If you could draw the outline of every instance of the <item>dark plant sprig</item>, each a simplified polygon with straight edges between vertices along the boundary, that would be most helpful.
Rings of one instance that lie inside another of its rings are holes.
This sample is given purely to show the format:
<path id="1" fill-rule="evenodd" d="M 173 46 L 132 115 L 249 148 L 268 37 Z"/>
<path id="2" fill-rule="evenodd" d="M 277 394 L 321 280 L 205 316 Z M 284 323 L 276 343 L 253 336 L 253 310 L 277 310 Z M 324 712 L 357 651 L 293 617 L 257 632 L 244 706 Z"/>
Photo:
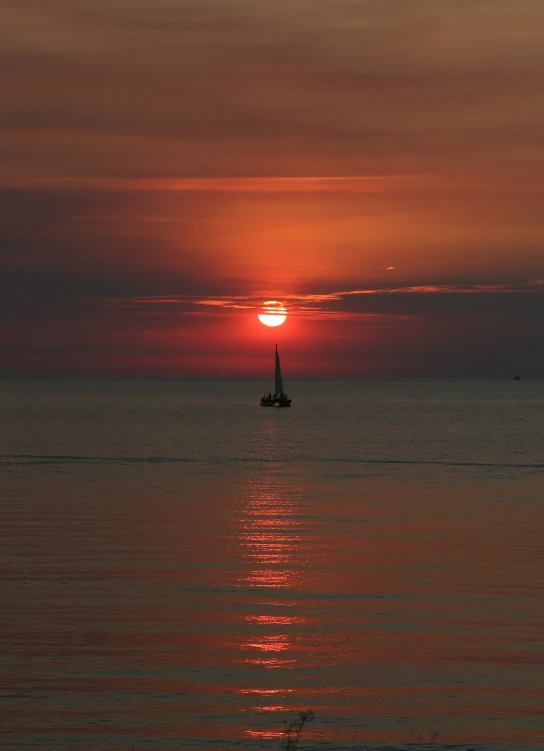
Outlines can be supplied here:
<path id="1" fill-rule="evenodd" d="M 314 718 L 314 712 L 310 710 L 299 712 L 298 719 L 291 722 L 284 721 L 285 728 L 283 729 L 284 737 L 282 743 L 282 748 L 289 750 L 297 749 L 301 734 L 301 733 L 306 723 L 311 722 Z"/>

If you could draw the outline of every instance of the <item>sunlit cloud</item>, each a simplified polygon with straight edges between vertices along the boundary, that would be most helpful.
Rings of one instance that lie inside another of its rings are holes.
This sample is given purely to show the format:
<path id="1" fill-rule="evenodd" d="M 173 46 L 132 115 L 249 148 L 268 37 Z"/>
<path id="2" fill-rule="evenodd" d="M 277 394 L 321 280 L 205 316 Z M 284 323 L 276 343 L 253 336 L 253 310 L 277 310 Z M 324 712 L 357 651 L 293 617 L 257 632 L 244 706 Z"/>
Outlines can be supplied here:
<path id="1" fill-rule="evenodd" d="M 122 178 L 104 177 L 18 177 L 0 176 L 0 187 L 16 189 L 20 188 L 46 190 L 68 190 L 126 192 L 194 192 L 260 193 L 371 192 L 383 191 L 400 186 L 424 184 L 430 176 L 423 174 L 370 174 L 372 175 L 332 176 L 294 176 L 220 177 L 141 178 L 135 177 Z"/>
<path id="2" fill-rule="evenodd" d="M 533 280 L 525 283 L 515 284 L 469 284 L 421 285 L 375 288 L 363 288 L 324 293 L 286 294 L 280 296 L 286 306 L 290 316 L 307 316 L 340 320 L 383 319 L 383 314 L 360 312 L 343 306 L 347 301 L 369 296 L 378 297 L 396 296 L 481 295 L 540 294 L 544 293 L 544 280 Z M 89 300 L 88 304 L 100 307 L 128 310 L 149 315 L 169 315 L 175 313 L 196 316 L 216 315 L 219 310 L 227 314 L 258 312 L 262 306 L 263 295 L 234 295 L 212 296 L 182 295 L 151 295 L 126 298 L 109 298 Z"/>

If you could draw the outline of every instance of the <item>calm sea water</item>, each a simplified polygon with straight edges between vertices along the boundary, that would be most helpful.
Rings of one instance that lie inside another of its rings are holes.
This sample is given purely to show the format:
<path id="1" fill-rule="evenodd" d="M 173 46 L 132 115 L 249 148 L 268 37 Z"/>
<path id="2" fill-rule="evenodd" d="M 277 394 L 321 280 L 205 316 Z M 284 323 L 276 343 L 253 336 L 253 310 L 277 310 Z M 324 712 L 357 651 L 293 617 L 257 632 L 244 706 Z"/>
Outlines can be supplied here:
<path id="1" fill-rule="evenodd" d="M 93 750 L 280 749 L 286 725 L 300 710 L 311 709 L 316 717 L 304 730 L 298 749 L 413 748 L 503 750 L 544 748 L 544 382 L 291 382 L 292 410 L 260 409 L 257 400 L 269 382 L 186 382 L 150 383 L 0 383 L 0 674 L 0 748 Z"/>

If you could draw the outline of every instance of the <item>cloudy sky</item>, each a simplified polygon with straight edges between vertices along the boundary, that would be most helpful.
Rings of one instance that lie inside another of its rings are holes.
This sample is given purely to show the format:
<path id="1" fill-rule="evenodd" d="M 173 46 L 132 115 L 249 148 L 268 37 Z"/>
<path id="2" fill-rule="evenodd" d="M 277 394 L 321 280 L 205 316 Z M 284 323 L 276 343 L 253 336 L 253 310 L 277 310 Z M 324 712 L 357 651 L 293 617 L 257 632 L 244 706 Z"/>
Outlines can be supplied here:
<path id="1" fill-rule="evenodd" d="M 536 0 L 172 0 L 0 0 L 0 376 L 98 376 L 269 375 L 272 343 L 279 342 L 291 375 L 452 376 L 544 377 L 544 6 Z M 261 302 L 270 299 L 284 301 L 290 313 L 286 325 L 269 331 L 255 318 Z"/>

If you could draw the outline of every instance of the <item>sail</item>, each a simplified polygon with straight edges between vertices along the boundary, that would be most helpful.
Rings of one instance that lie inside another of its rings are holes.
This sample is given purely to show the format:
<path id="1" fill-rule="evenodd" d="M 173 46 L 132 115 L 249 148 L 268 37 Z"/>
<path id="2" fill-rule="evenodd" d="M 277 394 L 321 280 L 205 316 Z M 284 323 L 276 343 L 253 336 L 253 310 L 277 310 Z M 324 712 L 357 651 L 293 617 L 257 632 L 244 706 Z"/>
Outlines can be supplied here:
<path id="1" fill-rule="evenodd" d="M 283 393 L 283 382 L 281 373 L 281 369 L 279 356 L 276 344 L 276 356 L 275 379 L 275 393 L 278 394 Z"/>

